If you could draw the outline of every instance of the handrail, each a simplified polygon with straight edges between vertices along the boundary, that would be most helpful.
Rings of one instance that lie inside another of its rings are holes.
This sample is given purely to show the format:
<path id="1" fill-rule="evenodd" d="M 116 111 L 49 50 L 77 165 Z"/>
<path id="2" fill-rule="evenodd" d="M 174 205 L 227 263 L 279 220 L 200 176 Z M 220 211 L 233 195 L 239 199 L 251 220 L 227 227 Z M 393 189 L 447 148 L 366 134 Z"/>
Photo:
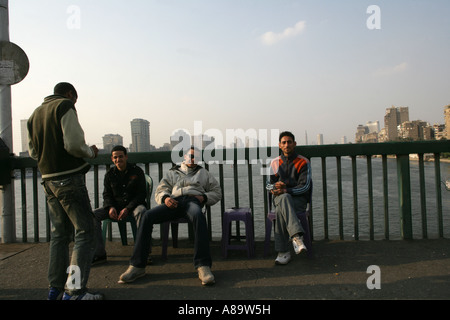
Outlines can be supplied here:
<path id="1" fill-rule="evenodd" d="M 330 235 L 328 226 L 332 215 L 337 214 L 339 238 L 344 240 L 345 220 L 349 212 L 344 212 L 343 203 L 342 159 L 350 158 L 351 162 L 351 177 L 354 207 L 353 211 L 353 239 L 360 239 L 360 219 L 358 191 L 363 186 L 359 182 L 360 175 L 367 176 L 368 209 L 369 239 L 374 240 L 374 194 L 379 188 L 374 189 L 372 172 L 373 156 L 381 156 L 382 170 L 382 190 L 384 206 L 384 238 L 389 239 L 389 221 L 392 208 L 388 206 L 390 194 L 387 179 L 387 162 L 390 157 L 396 158 L 397 172 L 397 182 L 399 202 L 398 208 L 401 221 L 401 239 L 413 239 L 411 204 L 410 154 L 418 154 L 420 181 L 420 189 L 422 229 L 422 237 L 427 238 L 427 215 L 424 164 L 424 154 L 434 154 L 435 196 L 438 223 L 438 236 L 443 238 L 444 234 L 440 163 L 440 155 L 450 151 L 450 141 L 421 141 L 419 142 L 401 142 L 307 146 L 297 146 L 296 151 L 307 157 L 321 169 L 321 176 L 313 176 L 316 186 L 322 182 L 322 200 L 315 198 L 316 206 L 323 210 L 323 217 L 320 223 L 323 224 L 323 238 L 328 239 L 336 235 Z M 260 199 L 258 195 L 262 189 L 267 177 L 263 175 L 262 182 L 256 182 L 256 178 L 260 179 L 260 173 L 255 168 L 254 161 L 259 165 L 264 165 L 268 154 L 272 158 L 279 154 L 271 154 L 272 148 L 263 148 L 251 148 L 235 149 L 231 152 L 222 152 L 222 158 L 214 164 L 206 164 L 206 167 L 218 166 L 218 178 L 224 196 L 218 207 L 222 214 L 226 207 L 237 206 L 245 202 L 251 207 L 254 219 L 263 220 L 263 213 L 255 212 L 255 207 L 268 205 L 265 195 Z M 38 172 L 35 161 L 26 157 L 11 157 L 12 168 L 21 172 L 21 190 L 26 190 L 25 179 L 26 171 L 31 169 L 33 176 L 33 205 L 34 241 L 39 242 L 38 222 L 43 213 L 39 211 L 37 196 L 38 190 Z M 129 153 L 129 161 L 144 165 L 147 174 L 150 170 L 150 165 L 156 164 L 158 169 L 157 178 L 161 179 L 164 173 L 163 165 L 172 163 L 170 150 L 158 152 Z M 107 168 L 112 165 L 109 154 L 101 154 L 96 159 L 87 160 L 94 168 L 94 206 L 98 207 L 101 200 L 99 184 L 103 182 L 103 177 L 99 176 L 99 168 L 103 166 Z M 248 199 L 243 199 L 239 189 L 244 187 L 238 184 L 241 169 L 246 167 Z M 27 226 L 27 203 L 30 203 L 29 195 L 22 191 L 20 195 L 14 195 L 22 198 L 22 224 Z M 227 187 L 224 178 L 224 166 L 233 165 L 233 186 Z M 330 181 L 329 159 L 336 159 L 336 181 Z M 357 173 L 357 159 L 361 157 L 366 157 L 366 173 Z M 337 190 L 331 195 L 337 197 L 337 207 L 330 206 L 330 186 L 336 184 Z M 26 228 L 22 228 L 22 241 L 26 242 L 28 237 Z M 46 216 L 47 240 L 49 240 L 50 221 Z M 234 192 L 227 196 L 224 192 L 224 188 L 234 188 Z M 209 212 L 208 218 L 211 225 L 211 213 Z M 313 224 L 317 221 L 311 214 Z M 233 159 L 227 159 L 231 153 Z"/>

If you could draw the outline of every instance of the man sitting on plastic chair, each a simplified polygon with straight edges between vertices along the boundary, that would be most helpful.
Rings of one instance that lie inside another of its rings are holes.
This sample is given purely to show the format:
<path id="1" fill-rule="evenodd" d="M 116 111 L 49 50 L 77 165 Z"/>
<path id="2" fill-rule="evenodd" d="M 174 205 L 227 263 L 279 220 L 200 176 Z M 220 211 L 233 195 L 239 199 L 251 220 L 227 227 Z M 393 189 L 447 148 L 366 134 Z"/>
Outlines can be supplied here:
<path id="1" fill-rule="evenodd" d="M 128 163 L 127 151 L 125 147 L 119 145 L 114 147 L 111 152 L 111 159 L 115 166 L 106 173 L 104 178 L 103 207 L 94 210 L 95 221 L 96 225 L 96 248 L 93 260 L 93 264 L 98 264 L 106 261 L 106 252 L 101 230 L 101 222 L 106 219 L 110 219 L 119 221 L 123 221 L 130 215 L 134 217 L 138 227 L 141 214 L 147 210 L 146 205 L 147 188 L 145 175 L 142 169 L 134 164 Z"/>
<path id="2" fill-rule="evenodd" d="M 307 249 L 303 243 L 302 238 L 304 231 L 302 226 L 296 215 L 297 211 L 305 211 L 311 186 L 311 172 L 310 163 L 308 159 L 295 153 L 296 144 L 294 135 L 290 132 L 286 131 L 280 134 L 279 139 L 279 144 L 282 154 L 271 162 L 271 174 L 267 186 L 274 196 L 273 198 L 276 216 L 275 225 L 275 250 L 279 253 L 274 263 L 282 265 L 287 264 L 291 259 L 291 255 L 289 249 L 289 242 L 292 241 L 295 253 L 298 254 Z"/>
<path id="3" fill-rule="evenodd" d="M 210 268 L 212 264 L 209 246 L 209 238 L 207 222 L 202 210 L 203 205 L 212 206 L 221 199 L 221 189 L 219 183 L 209 171 L 198 165 L 195 160 L 199 154 L 197 150 L 191 147 L 184 157 L 184 162 L 171 168 L 160 182 L 155 192 L 155 201 L 161 204 L 149 210 L 142 215 L 129 268 L 120 276 L 119 283 L 129 283 L 145 275 L 145 270 L 150 249 L 153 225 L 180 218 L 185 217 L 192 222 L 195 240 L 194 255 L 194 266 L 203 285 L 213 284 L 215 280 Z"/>

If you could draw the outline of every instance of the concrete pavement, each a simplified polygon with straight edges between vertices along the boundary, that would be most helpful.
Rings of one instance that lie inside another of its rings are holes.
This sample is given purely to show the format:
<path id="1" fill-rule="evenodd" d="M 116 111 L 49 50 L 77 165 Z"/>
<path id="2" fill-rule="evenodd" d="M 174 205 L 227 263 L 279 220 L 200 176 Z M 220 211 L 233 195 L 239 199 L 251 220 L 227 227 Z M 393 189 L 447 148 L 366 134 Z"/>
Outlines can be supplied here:
<path id="1" fill-rule="evenodd" d="M 263 257 L 263 243 L 258 241 L 256 245 L 256 257 L 248 259 L 245 251 L 230 251 L 227 260 L 221 257 L 220 241 L 212 241 L 211 248 L 214 263 L 212 270 L 216 278 L 216 284 L 208 287 L 202 287 L 192 264 L 193 244 L 186 240 L 180 241 L 180 248 L 169 248 L 167 262 L 160 259 L 161 248 L 157 240 L 153 249 L 153 264 L 147 267 L 147 275 L 130 284 L 117 284 L 120 274 L 126 270 L 133 246 L 122 246 L 120 241 L 107 242 L 108 263 L 92 267 L 88 285 L 91 290 L 104 292 L 106 300 L 236 300 L 339 299 L 351 300 L 370 299 L 450 299 L 450 239 L 433 239 L 435 240 L 357 241 L 314 241 L 314 257 L 310 259 L 305 255 L 293 256 L 293 260 L 286 266 L 276 266 L 274 262 L 275 252 L 268 257 Z M 0 300 L 45 300 L 47 295 L 47 285 L 48 243 L 18 244 L 0 244 Z M 380 269 L 368 269 L 375 265 Z M 379 284 L 381 289 L 374 288 Z"/>

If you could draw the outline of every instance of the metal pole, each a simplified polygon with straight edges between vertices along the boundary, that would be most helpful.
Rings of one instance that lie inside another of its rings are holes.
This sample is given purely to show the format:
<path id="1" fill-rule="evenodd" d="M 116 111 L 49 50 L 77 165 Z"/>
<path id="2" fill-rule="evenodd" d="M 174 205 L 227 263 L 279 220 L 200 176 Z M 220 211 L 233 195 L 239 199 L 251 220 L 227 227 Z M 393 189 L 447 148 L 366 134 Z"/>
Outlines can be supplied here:
<path id="1" fill-rule="evenodd" d="M 2 243 L 16 242 L 15 225 L 14 182 L 12 179 L 11 184 L 4 185 L 0 193 L 1 217 L 1 233 Z M 0 137 L 9 148 L 11 153 L 13 149 L 12 132 L 11 92 L 11 85 L 0 85 Z M 8 0 L 0 0 L 0 41 L 9 41 L 9 23 Z"/>

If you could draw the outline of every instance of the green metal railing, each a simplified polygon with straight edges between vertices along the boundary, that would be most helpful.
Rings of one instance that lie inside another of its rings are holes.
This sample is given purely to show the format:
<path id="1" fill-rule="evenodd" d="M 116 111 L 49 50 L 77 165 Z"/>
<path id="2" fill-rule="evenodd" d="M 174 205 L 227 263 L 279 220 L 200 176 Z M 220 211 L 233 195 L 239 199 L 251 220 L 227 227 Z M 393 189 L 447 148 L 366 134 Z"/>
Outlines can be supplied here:
<path id="1" fill-rule="evenodd" d="M 323 239 L 330 239 L 329 225 L 331 215 L 337 212 L 338 235 L 339 239 L 344 239 L 344 223 L 342 164 L 342 157 L 351 158 L 353 201 L 353 236 L 356 240 L 360 239 L 359 220 L 360 218 L 358 192 L 362 187 L 359 182 L 362 173 L 357 171 L 357 158 L 365 157 L 367 181 L 369 228 L 368 238 L 374 241 L 374 206 L 372 164 L 374 155 L 382 158 L 382 188 L 384 206 L 384 239 L 390 239 L 389 222 L 389 198 L 387 160 L 391 157 L 395 157 L 397 166 L 398 208 L 401 221 L 401 239 L 413 239 L 411 200 L 410 154 L 418 154 L 420 181 L 420 197 L 422 221 L 422 237 L 427 239 L 427 214 L 424 163 L 424 154 L 434 154 L 435 197 L 437 214 L 438 236 L 444 237 L 444 214 L 441 185 L 440 158 L 441 153 L 450 152 L 450 141 L 425 141 L 423 142 L 407 142 L 310 146 L 298 146 L 297 152 L 311 159 L 311 162 L 320 163 L 321 181 L 313 176 L 315 188 L 321 185 L 322 195 L 321 203 L 314 203 L 313 207 L 323 209 Z M 234 149 L 232 161 L 233 169 L 233 183 L 234 193 L 225 197 L 224 188 L 224 165 L 230 166 L 230 161 L 226 161 L 229 153 L 223 152 L 222 162 L 204 165 L 218 166 L 218 179 L 222 188 L 223 198 L 220 204 L 220 212 L 224 213 L 225 207 L 239 207 L 243 199 L 240 193 L 238 181 L 240 174 L 238 168 L 246 170 L 248 181 L 248 197 L 245 201 L 253 211 L 255 219 L 255 206 L 260 206 L 260 203 L 255 204 L 254 189 L 263 193 L 263 212 L 258 212 L 259 221 L 263 221 L 267 210 L 267 199 L 264 187 L 267 177 L 263 176 L 260 183 L 260 173 L 256 171 L 254 162 L 260 163 L 262 158 L 268 155 L 272 157 L 270 148 L 246 149 Z M 27 242 L 27 202 L 33 201 L 34 242 L 39 242 L 39 217 L 43 215 L 39 210 L 38 195 L 38 172 L 35 161 L 30 158 L 15 157 L 11 159 L 13 169 L 20 171 L 21 195 L 14 195 L 21 197 L 22 207 L 22 241 Z M 129 161 L 143 165 L 148 175 L 150 171 L 150 165 L 156 164 L 158 169 L 158 180 L 164 176 L 163 164 L 172 164 L 171 152 L 166 152 L 129 153 Z M 94 169 L 94 206 L 98 207 L 101 202 L 99 183 L 103 183 L 103 177 L 99 173 L 99 168 L 108 168 L 112 165 L 109 154 L 101 154 L 95 159 L 89 160 Z M 336 160 L 336 180 L 331 182 L 327 175 L 329 172 L 327 162 L 330 158 Z M 337 206 L 329 206 L 330 192 L 328 188 L 330 183 L 337 185 Z M 32 171 L 33 192 L 31 201 L 26 191 L 26 174 L 28 169 Z M 311 213 L 310 221 L 313 232 L 316 214 L 315 210 Z M 50 223 L 46 214 L 47 233 L 46 240 L 50 238 Z M 211 227 L 211 212 L 208 208 L 208 222 Z M 255 177 L 258 177 L 258 182 L 255 186 Z M 315 202 L 321 200 L 316 198 Z"/>

